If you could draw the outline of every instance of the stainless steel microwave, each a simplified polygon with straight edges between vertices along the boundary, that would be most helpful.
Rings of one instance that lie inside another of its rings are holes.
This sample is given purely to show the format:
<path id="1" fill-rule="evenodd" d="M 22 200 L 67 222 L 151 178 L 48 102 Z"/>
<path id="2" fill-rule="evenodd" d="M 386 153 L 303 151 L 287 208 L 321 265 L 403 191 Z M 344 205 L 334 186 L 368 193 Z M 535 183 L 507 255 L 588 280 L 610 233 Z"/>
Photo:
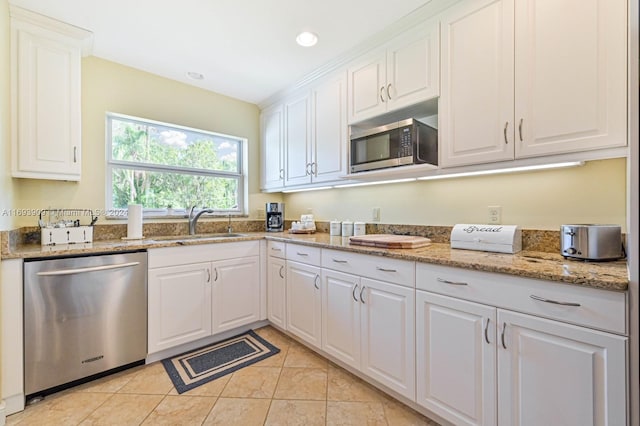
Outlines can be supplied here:
<path id="1" fill-rule="evenodd" d="M 426 163 L 438 166 L 438 134 L 437 129 L 414 119 L 409 119 L 374 128 L 364 130 L 352 128 L 350 140 L 350 172 L 352 173 L 399 166 Z"/>

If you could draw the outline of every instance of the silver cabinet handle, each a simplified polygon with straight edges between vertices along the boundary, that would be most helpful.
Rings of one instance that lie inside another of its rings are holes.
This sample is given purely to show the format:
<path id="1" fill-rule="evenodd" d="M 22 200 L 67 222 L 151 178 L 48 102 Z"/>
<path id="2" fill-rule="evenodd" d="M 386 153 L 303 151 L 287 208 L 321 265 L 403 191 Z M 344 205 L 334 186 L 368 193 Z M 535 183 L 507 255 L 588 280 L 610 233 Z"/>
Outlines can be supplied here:
<path id="1" fill-rule="evenodd" d="M 505 124 L 503 132 L 504 134 L 504 138 L 505 144 L 508 144 L 508 139 L 507 135 L 508 123 L 509 125 L 508 120 Z"/>
<path id="2" fill-rule="evenodd" d="M 355 283 L 354 288 L 352 291 L 352 296 L 355 302 L 358 302 L 358 298 L 357 298 L 356 294 L 355 294 L 358 288 L 358 284 L 356 284 Z"/>
<path id="3" fill-rule="evenodd" d="M 207 283 L 211 282 L 211 273 L 210 269 L 207 269 Z"/>
<path id="4" fill-rule="evenodd" d="M 393 269 L 388 269 L 380 267 L 378 267 L 377 265 L 376 270 L 384 272 L 397 272 L 397 270 Z"/>
<path id="5" fill-rule="evenodd" d="M 535 300 L 544 302 L 554 304 L 565 306 L 580 307 L 581 305 L 580 303 L 570 302 L 562 302 L 549 299 L 547 299 L 534 295 L 530 295 L 530 298 Z"/>
<path id="6" fill-rule="evenodd" d="M 316 162 L 312 162 L 311 165 L 311 172 L 312 176 L 316 176 L 317 178 L 317 164 Z"/>
<path id="7" fill-rule="evenodd" d="M 280 180 L 284 180 L 284 169 L 280 169 L 279 174 L 279 178 Z"/>
<path id="8" fill-rule="evenodd" d="M 215 281 L 217 281 L 218 277 L 218 273 L 217 268 L 214 268 L 215 274 L 214 282 Z"/>
<path id="9" fill-rule="evenodd" d="M 37 273 L 38 276 L 52 276 L 69 275 L 81 273 L 93 272 L 100 271 L 123 268 L 135 266 L 139 265 L 139 262 L 128 262 L 130 263 L 115 264 L 81 268 L 68 269 L 60 270 L 46 271 Z"/>
<path id="10" fill-rule="evenodd" d="M 279 272 L 280 277 L 283 279 L 286 277 L 284 276 L 283 273 L 284 266 L 281 266 Z"/>
<path id="11" fill-rule="evenodd" d="M 332 258 L 332 261 L 336 263 L 345 264 L 349 262 L 345 260 L 343 260 Z"/>
<path id="12" fill-rule="evenodd" d="M 488 317 L 485 325 L 484 334 L 485 340 L 487 344 L 491 344 L 490 343 L 488 336 L 488 329 L 490 321 L 490 317 L 489 319 Z"/>
<path id="13" fill-rule="evenodd" d="M 523 118 L 521 118 L 519 124 L 519 138 L 522 143 L 523 140 L 522 128 L 523 124 Z"/>
<path id="14" fill-rule="evenodd" d="M 382 102 L 385 102 L 383 95 L 384 93 L 384 87 L 383 85 L 380 89 L 380 98 Z"/>
<path id="15" fill-rule="evenodd" d="M 73 162 L 76 163 L 77 161 L 77 148 L 75 145 L 73 148 Z"/>
<path id="16" fill-rule="evenodd" d="M 501 342 L 504 349 L 507 349 L 505 342 L 505 338 L 506 322 L 504 322 L 503 325 L 503 329 L 501 335 Z"/>
<path id="17" fill-rule="evenodd" d="M 363 297 L 363 293 L 366 287 L 364 286 L 362 286 L 359 296 L 361 302 L 364 304 L 366 303 Z"/>
<path id="18" fill-rule="evenodd" d="M 460 282 L 445 280 L 447 279 L 437 278 L 438 283 L 439 282 L 448 284 L 453 285 L 465 286 L 469 284 L 465 282 Z"/>
<path id="19" fill-rule="evenodd" d="M 308 253 L 298 252 L 295 253 L 299 256 L 303 256 L 304 257 L 308 256 Z"/>
<path id="20" fill-rule="evenodd" d="M 387 94 L 387 97 L 390 101 L 392 98 L 390 92 L 391 87 L 391 83 L 389 83 L 386 90 Z"/>
<path id="21" fill-rule="evenodd" d="M 311 163 L 306 163 L 305 168 L 305 175 L 310 175 L 311 173 L 310 171 Z"/>
<path id="22" fill-rule="evenodd" d="M 319 275 L 316 275 L 314 279 L 314 286 L 318 291 L 320 288 L 318 283 L 319 277 Z"/>

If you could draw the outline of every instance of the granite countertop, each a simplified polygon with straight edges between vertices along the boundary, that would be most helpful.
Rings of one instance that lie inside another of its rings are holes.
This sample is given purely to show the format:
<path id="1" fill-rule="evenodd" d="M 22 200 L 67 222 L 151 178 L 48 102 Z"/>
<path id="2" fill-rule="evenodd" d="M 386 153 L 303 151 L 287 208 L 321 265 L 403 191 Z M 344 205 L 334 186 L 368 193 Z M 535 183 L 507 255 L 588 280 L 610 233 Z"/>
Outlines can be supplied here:
<path id="1" fill-rule="evenodd" d="M 127 240 L 117 239 L 96 241 L 90 244 L 78 244 L 67 246 L 42 246 L 38 244 L 18 244 L 12 247 L 3 239 L 1 259 L 22 258 L 32 258 L 110 252 L 180 246 L 266 239 L 367 254 L 481 271 L 509 274 L 516 276 L 554 281 L 561 283 L 618 291 L 626 291 L 629 283 L 627 265 L 624 260 L 609 262 L 587 262 L 565 259 L 559 254 L 535 251 L 523 251 L 516 254 L 507 254 L 455 249 L 444 243 L 433 243 L 426 247 L 415 249 L 388 249 L 350 245 L 347 238 L 331 236 L 325 233 L 307 234 L 299 234 L 260 232 L 243 232 L 240 237 L 215 238 L 211 235 L 201 234 L 197 238 L 186 236 L 155 237 L 139 240 Z"/>

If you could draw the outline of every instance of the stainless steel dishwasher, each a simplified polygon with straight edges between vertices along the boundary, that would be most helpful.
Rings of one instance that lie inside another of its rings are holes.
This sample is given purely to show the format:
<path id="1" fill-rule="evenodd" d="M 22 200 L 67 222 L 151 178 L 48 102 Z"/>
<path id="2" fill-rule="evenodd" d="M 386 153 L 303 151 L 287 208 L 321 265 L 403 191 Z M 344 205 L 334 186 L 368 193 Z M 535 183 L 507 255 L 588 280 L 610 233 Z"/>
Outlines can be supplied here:
<path id="1" fill-rule="evenodd" d="M 24 329 L 25 393 L 27 397 L 46 394 L 120 367 L 142 363 L 147 354 L 147 253 L 143 251 L 123 253 L 33 260 L 24 259 Z"/>

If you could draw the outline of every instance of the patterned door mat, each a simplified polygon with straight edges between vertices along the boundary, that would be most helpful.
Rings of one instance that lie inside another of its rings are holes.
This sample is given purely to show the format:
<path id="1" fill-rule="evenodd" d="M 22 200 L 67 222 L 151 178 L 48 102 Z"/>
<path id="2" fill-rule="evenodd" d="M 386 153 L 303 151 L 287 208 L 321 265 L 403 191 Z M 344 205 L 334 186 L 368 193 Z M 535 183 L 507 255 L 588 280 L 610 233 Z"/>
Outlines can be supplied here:
<path id="1" fill-rule="evenodd" d="M 281 351 L 251 330 L 250 331 L 214 344 L 163 360 L 162 362 L 178 393 L 180 394 L 206 383 L 277 354 Z"/>

